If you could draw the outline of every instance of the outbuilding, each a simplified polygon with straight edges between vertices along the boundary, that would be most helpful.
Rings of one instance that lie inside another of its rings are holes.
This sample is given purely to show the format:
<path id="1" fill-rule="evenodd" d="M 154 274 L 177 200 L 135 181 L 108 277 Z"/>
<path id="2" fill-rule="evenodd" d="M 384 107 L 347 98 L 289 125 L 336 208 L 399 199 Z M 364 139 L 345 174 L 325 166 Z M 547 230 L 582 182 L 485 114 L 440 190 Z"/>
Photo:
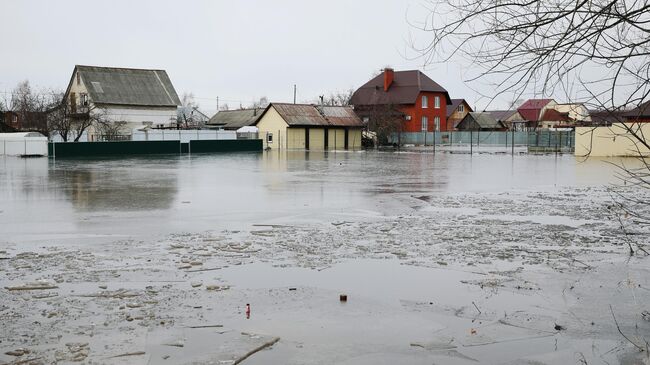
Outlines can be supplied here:
<path id="1" fill-rule="evenodd" d="M 461 131 L 502 131 L 506 129 L 502 123 L 494 118 L 494 116 L 489 113 L 485 112 L 480 113 L 478 112 L 469 112 L 456 126 L 456 128 Z"/>
<path id="2" fill-rule="evenodd" d="M 17 132 L 15 133 L 0 133 L 0 154 L 7 156 L 20 156 L 24 157 L 35 156 L 48 156 L 48 138 L 42 134 L 37 132 Z"/>
<path id="3" fill-rule="evenodd" d="M 256 123 L 260 138 L 264 138 L 264 147 L 272 149 L 338 150 L 355 150 L 361 148 L 361 137 L 364 124 L 354 112 L 351 107 L 341 106 L 329 106 L 302 104 L 271 103 L 264 111 Z"/>

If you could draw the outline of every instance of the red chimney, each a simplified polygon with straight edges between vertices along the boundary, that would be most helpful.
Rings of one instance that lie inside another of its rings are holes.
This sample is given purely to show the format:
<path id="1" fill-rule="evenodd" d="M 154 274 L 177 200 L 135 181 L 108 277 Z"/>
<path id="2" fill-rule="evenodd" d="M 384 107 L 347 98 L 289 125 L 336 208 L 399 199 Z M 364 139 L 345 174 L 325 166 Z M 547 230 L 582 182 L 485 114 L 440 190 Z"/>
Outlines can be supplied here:
<path id="1" fill-rule="evenodd" d="M 384 71 L 384 91 L 388 91 L 389 88 L 393 81 L 394 77 L 394 70 L 391 68 L 385 68 Z"/>

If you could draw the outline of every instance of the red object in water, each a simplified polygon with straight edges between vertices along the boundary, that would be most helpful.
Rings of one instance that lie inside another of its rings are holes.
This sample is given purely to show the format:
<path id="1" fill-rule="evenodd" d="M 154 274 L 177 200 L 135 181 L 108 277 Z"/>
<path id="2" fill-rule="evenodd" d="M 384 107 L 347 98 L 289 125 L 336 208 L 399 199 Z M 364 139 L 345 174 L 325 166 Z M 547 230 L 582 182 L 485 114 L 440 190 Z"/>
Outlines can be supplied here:
<path id="1" fill-rule="evenodd" d="M 247 303 L 246 306 L 246 318 L 249 319 L 250 317 L 250 304 Z"/>

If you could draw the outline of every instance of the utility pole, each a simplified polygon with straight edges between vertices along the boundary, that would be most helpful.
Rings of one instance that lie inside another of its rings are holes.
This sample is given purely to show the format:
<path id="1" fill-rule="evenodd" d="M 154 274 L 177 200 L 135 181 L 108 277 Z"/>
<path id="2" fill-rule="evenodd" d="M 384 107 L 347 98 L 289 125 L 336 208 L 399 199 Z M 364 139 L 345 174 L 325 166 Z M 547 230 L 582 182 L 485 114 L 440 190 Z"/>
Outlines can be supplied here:
<path id="1" fill-rule="evenodd" d="M 293 104 L 296 104 L 296 84 L 294 84 L 294 91 Z"/>

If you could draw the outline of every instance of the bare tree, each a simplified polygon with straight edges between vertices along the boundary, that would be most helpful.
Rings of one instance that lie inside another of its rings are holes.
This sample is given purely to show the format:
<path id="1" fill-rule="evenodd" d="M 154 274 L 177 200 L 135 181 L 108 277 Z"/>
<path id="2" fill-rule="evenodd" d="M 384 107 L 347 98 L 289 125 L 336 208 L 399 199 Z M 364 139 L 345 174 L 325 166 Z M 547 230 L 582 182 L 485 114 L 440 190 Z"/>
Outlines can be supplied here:
<path id="1" fill-rule="evenodd" d="M 366 124 L 367 131 L 375 134 L 376 142 L 380 145 L 396 144 L 397 146 L 401 146 L 401 134 L 403 131 L 403 126 L 404 114 L 398 110 L 395 106 L 387 104 L 373 105 L 356 107 L 355 112 Z M 396 136 L 397 141 L 394 140 Z"/>
<path id="2" fill-rule="evenodd" d="M 181 105 L 178 110 L 176 121 L 178 129 L 182 126 L 184 128 L 201 128 L 206 118 L 202 118 L 203 114 L 199 112 L 199 106 L 198 102 L 196 102 L 194 94 L 191 92 L 187 93 L 186 91 L 183 95 L 181 99 Z"/>
<path id="3" fill-rule="evenodd" d="M 52 92 L 53 97 L 47 112 L 47 124 L 49 132 L 58 134 L 64 142 L 73 141 L 78 143 L 84 133 L 91 127 L 107 120 L 105 110 L 92 105 L 86 109 L 80 111 L 72 107 L 71 102 L 65 99 L 64 92 Z"/>
<path id="4" fill-rule="evenodd" d="M 47 135 L 48 133 L 46 116 L 46 112 L 49 101 L 47 93 L 38 93 L 33 90 L 28 80 L 19 83 L 14 89 L 11 94 L 10 109 L 16 114 L 21 126 L 19 129 L 29 131 L 37 131 Z"/>
<path id="5" fill-rule="evenodd" d="M 470 62 L 474 73 L 468 77 L 469 81 L 483 80 L 491 82 L 497 91 L 489 90 L 490 100 L 507 92 L 517 97 L 529 91 L 547 95 L 561 93 L 572 99 L 578 99 L 612 109 L 620 105 L 639 104 L 647 99 L 650 91 L 650 6 L 647 0 L 614 0 L 610 1 L 570 0 L 532 0 L 528 1 L 472 0 L 432 0 L 427 3 L 430 11 L 426 20 L 413 24 L 428 35 L 424 43 L 413 42 L 413 46 L 427 62 L 446 61 L 458 58 Z"/>
<path id="6" fill-rule="evenodd" d="M 327 96 L 323 95 L 319 96 L 319 100 L 321 105 L 342 106 L 346 106 L 350 105 L 351 98 L 354 92 L 354 89 L 349 89 L 343 92 L 332 92 Z"/>
<path id="7" fill-rule="evenodd" d="M 196 102 L 196 99 L 193 93 L 194 92 L 186 92 L 182 94 L 181 102 L 182 106 L 184 106 L 190 108 L 198 108 L 199 106 L 198 102 Z"/>
<path id="8" fill-rule="evenodd" d="M 124 136 L 124 129 L 128 123 L 124 121 L 113 121 L 102 117 L 96 114 L 95 126 L 99 132 L 103 140 L 108 141 L 114 141 L 118 140 Z"/>
<path id="9" fill-rule="evenodd" d="M 604 114 L 620 115 L 620 111 L 645 105 L 650 99 L 650 0 L 616 0 L 604 1 L 582 0 L 534 0 L 524 1 L 478 0 L 429 0 L 427 17 L 411 23 L 424 34 L 424 42 L 411 41 L 413 48 L 425 63 L 456 61 L 470 63 L 468 82 L 486 82 L 490 85 L 483 94 L 490 101 L 507 94 L 511 100 L 520 99 L 524 94 L 533 92 L 539 95 L 560 95 L 572 102 L 580 102 L 593 109 L 600 109 Z M 611 131 L 615 136 L 632 140 L 637 147 L 637 156 L 643 159 L 645 151 L 650 150 L 649 140 L 643 135 L 639 120 L 633 116 Z M 625 169 L 624 177 L 638 183 L 639 172 Z M 647 170 L 650 166 L 644 160 L 642 164 Z M 643 180 L 649 188 L 650 181 Z"/>
<path id="10" fill-rule="evenodd" d="M 262 96 L 259 100 L 252 103 L 251 108 L 254 109 L 264 109 L 269 105 L 269 101 L 267 97 L 266 96 Z"/>
<path id="11" fill-rule="evenodd" d="M 467 81 L 480 81 L 490 85 L 483 94 L 488 101 L 506 95 L 513 101 L 528 93 L 539 95 L 557 96 L 614 114 L 622 110 L 636 108 L 638 115 L 628 113 L 625 122 L 617 124 L 618 131 L 611 128 L 615 138 L 626 138 L 633 142 L 640 167 L 629 168 L 621 163 L 620 177 L 626 190 L 614 188 L 614 214 L 619 223 L 631 256 L 638 250 L 648 255 L 645 244 L 631 242 L 624 219 L 632 218 L 632 225 L 647 225 L 650 201 L 639 197 L 639 192 L 650 188 L 650 166 L 645 155 L 650 149 L 648 137 L 644 136 L 640 118 L 648 104 L 650 89 L 650 0 L 530 0 L 526 1 L 478 0 L 432 0 L 427 2 L 427 17 L 411 24 L 426 34 L 424 42 L 413 41 L 412 46 L 426 63 L 457 61 L 469 63 L 468 72 L 472 72 Z M 647 351 L 647 346 L 634 345 L 642 351 Z"/>

